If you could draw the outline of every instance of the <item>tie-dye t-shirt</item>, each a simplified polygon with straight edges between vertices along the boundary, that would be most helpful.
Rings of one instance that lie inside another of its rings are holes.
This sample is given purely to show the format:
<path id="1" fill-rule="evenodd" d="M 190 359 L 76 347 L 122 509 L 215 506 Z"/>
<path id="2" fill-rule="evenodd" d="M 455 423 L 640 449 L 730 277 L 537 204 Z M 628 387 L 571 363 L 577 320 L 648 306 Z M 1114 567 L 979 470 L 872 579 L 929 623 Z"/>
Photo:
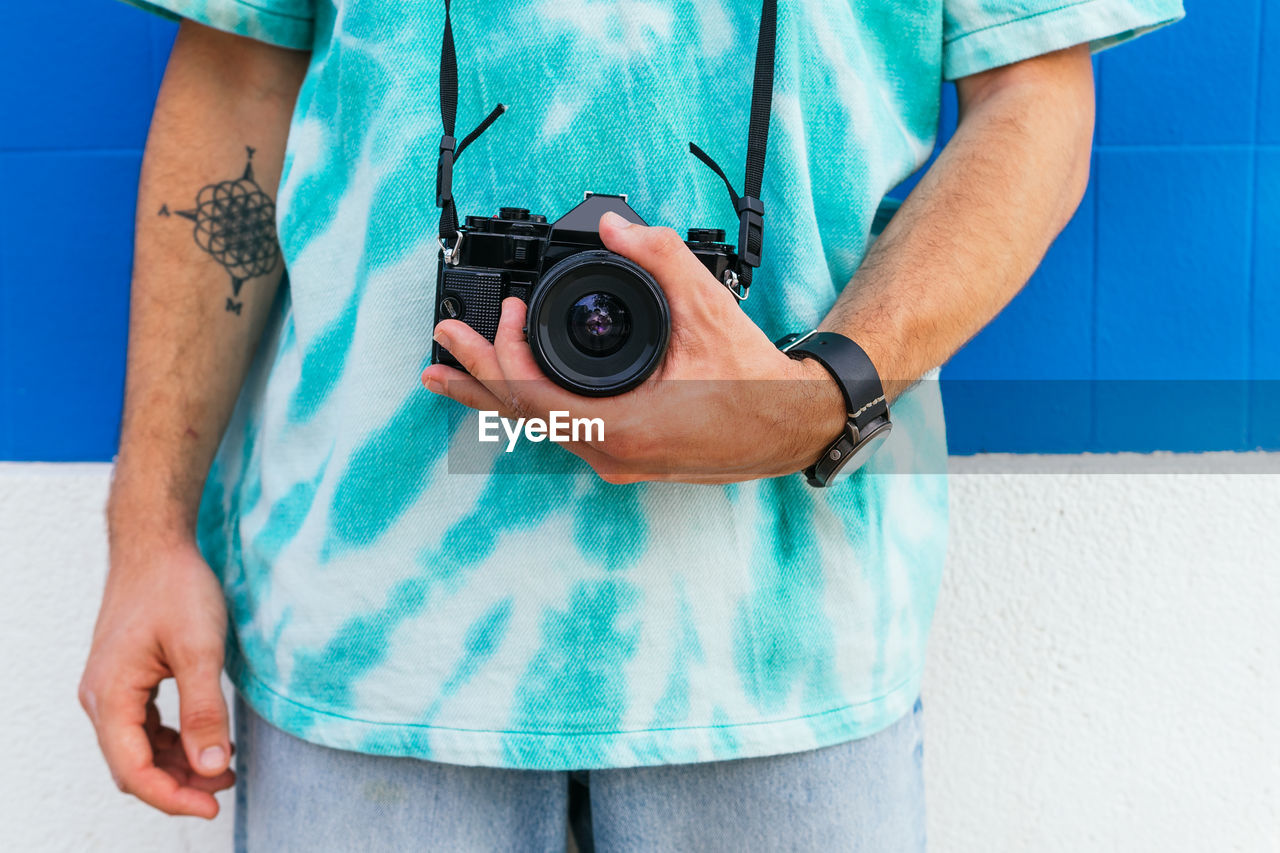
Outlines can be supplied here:
<path id="1" fill-rule="evenodd" d="M 240 692 L 268 721 L 300 737 L 332 747 L 458 763 L 527 768 L 600 768 L 732 758 L 801 750 L 873 734 L 909 711 L 919 693 L 926 638 L 944 559 L 946 531 L 945 440 L 937 382 L 922 383 L 894 404 L 894 436 L 860 473 L 835 488 L 812 490 L 798 475 L 721 487 L 671 484 L 608 485 L 557 446 L 524 443 L 479 474 L 450 470 L 450 443 L 476 440 L 456 404 L 418 385 L 430 347 L 438 244 L 434 184 L 439 135 L 438 74 L 444 3 L 424 0 L 154 0 L 141 6 L 313 54 L 292 122 L 278 202 L 278 230 L 289 278 L 207 483 L 198 526 L 201 547 L 225 586 L 232 625 L 227 666 Z M 453 5 L 461 82 L 458 130 L 469 130 L 500 100 L 511 110 L 461 157 L 454 184 L 462 214 L 490 215 L 506 204 L 558 217 L 590 191 L 624 193 L 649 223 L 737 229 L 722 183 L 685 148 L 694 139 L 738 177 L 742 169 L 760 4 L 754 0 L 461 0 Z M 1181 16 L 1180 0 L 781 0 L 775 88 L 764 195 L 765 258 L 744 309 L 773 338 L 818 324 L 863 258 L 881 198 L 928 159 L 938 127 L 941 82 L 1086 41 L 1103 48 Z"/>

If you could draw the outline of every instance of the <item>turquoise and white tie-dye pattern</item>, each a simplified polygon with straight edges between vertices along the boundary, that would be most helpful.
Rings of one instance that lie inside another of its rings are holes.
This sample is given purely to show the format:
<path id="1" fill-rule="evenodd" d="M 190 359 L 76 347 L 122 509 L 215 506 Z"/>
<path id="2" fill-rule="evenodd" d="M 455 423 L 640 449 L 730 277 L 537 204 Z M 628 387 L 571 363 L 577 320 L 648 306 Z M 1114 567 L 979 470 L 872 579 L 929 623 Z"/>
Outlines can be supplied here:
<path id="1" fill-rule="evenodd" d="M 277 207 L 290 279 L 210 476 L 200 516 L 200 544 L 225 585 L 233 626 L 228 667 L 241 692 L 268 721 L 325 746 L 472 764 L 560 770 L 680 762 L 794 751 L 872 734 L 907 713 L 916 699 L 946 541 L 945 441 L 937 383 L 923 383 L 894 404 L 895 436 L 861 473 L 841 487 L 813 491 L 798 476 L 722 487 L 671 485 L 608 486 L 556 447 L 529 444 L 496 458 L 486 476 L 450 473 L 447 453 L 462 418 L 417 383 L 429 349 L 437 247 L 434 178 L 440 127 L 437 82 L 443 3 L 420 0 L 156 0 L 148 4 L 265 41 L 314 51 L 293 121 Z M 736 228 L 722 184 L 685 149 L 695 139 L 736 175 L 743 160 L 759 3 L 706 0 L 463 0 L 454 6 L 462 85 L 458 127 L 469 129 L 499 100 L 512 109 L 462 157 L 454 188 L 464 215 L 516 204 L 557 217 L 589 191 L 622 192 L 651 223 Z M 879 200 L 926 159 L 937 132 L 940 81 L 1088 40 L 1102 47 L 1181 16 L 1179 0 L 859 0 L 780 3 L 776 92 L 765 186 L 766 256 L 745 310 L 771 337 L 817 324 L 862 260 Z"/>

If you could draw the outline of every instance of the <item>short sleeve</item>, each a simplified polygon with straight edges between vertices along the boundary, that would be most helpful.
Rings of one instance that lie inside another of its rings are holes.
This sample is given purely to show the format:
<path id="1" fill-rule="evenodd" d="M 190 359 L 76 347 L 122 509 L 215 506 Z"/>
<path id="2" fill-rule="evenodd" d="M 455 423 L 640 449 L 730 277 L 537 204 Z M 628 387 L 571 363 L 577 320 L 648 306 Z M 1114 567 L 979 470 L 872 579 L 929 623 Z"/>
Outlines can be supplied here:
<path id="1" fill-rule="evenodd" d="M 1006 0 L 945 0 L 943 74 L 945 79 L 952 80 L 1088 42 L 1095 53 L 1179 20 L 1185 14 L 1180 0 Z"/>
<path id="2" fill-rule="evenodd" d="M 314 29 L 314 0 L 123 0 L 132 5 L 173 20 L 185 18 L 210 27 L 287 48 L 305 50 L 311 48 Z"/>

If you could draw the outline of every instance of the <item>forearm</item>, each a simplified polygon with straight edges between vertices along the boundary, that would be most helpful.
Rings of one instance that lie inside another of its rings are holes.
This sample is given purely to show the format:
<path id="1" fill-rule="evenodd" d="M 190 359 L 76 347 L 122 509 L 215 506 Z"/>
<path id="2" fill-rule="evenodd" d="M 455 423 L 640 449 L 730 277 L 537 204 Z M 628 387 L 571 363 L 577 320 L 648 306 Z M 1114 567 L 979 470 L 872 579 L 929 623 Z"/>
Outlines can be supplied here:
<path id="1" fill-rule="evenodd" d="M 866 350 L 884 381 L 887 396 L 894 398 L 927 371 L 943 363 L 1012 299 L 1038 266 L 1050 244 L 1073 215 L 1087 185 L 1094 113 L 1092 78 L 1087 48 L 1079 47 L 961 81 L 961 120 L 956 134 L 883 233 L 820 327 L 852 338 Z"/>
<path id="2" fill-rule="evenodd" d="M 271 218 L 292 108 L 306 57 L 191 25 L 184 25 L 176 43 L 157 102 L 145 153 L 139 186 L 124 417 L 108 515 L 113 547 L 124 540 L 190 537 L 203 483 L 251 359 L 283 271 Z"/>

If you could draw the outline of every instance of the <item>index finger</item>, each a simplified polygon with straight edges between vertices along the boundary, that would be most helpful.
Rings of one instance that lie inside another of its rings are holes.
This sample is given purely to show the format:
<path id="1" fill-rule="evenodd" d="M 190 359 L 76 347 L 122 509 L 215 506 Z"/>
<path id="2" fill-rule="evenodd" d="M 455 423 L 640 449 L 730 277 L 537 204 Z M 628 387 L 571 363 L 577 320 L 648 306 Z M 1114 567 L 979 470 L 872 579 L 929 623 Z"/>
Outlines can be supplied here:
<path id="1" fill-rule="evenodd" d="M 552 382 L 541 370 L 534 359 L 524 328 L 527 321 L 527 306 L 520 298 L 509 297 L 502 302 L 499 324 L 495 335 L 494 348 L 497 362 L 507 382 L 510 398 L 520 404 L 514 407 L 526 414 L 544 415 L 554 408 L 564 408 L 571 405 L 580 408 L 586 399 L 571 393 Z"/>
<path id="2" fill-rule="evenodd" d="M 434 340 L 448 351 L 463 367 L 469 374 L 499 399 L 506 399 L 507 395 L 504 378 L 493 344 L 472 327 L 458 320 L 446 319 L 437 324 L 433 332 Z"/>

